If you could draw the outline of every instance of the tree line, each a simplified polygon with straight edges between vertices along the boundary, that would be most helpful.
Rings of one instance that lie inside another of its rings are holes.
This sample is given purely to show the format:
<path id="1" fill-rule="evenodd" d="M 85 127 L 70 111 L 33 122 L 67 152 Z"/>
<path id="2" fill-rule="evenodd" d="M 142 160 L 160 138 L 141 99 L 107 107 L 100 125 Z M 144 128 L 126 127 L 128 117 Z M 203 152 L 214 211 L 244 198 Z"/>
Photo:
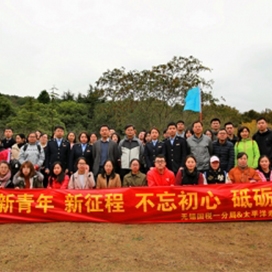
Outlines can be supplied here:
<path id="1" fill-rule="evenodd" d="M 189 111 L 183 111 L 185 98 L 188 90 L 193 87 L 200 86 L 202 99 L 203 121 L 205 127 L 209 127 L 209 121 L 214 117 L 220 118 L 222 122 L 232 121 L 237 126 L 243 123 L 247 123 L 255 129 L 254 120 L 263 115 L 270 123 L 272 119 L 272 112 L 269 108 L 259 113 L 253 110 L 241 113 L 236 108 L 223 104 L 221 99 L 214 97 L 212 93 L 213 80 L 207 79 L 202 75 L 212 72 L 210 68 L 205 66 L 197 58 L 191 57 L 175 57 L 165 64 L 154 66 L 148 70 L 137 71 L 137 70 L 128 71 L 123 67 L 105 71 L 94 84 L 89 86 L 88 90 L 77 95 L 69 90 L 59 95 L 54 89 L 41 91 L 38 97 L 6 95 L 0 93 L 0 132 L 7 126 L 12 127 L 15 133 L 27 133 L 38 129 L 50 135 L 53 127 L 57 124 L 64 126 L 67 132 L 72 130 L 76 133 L 81 131 L 98 132 L 99 126 L 104 123 L 115 129 L 119 134 L 123 134 L 124 126 L 129 123 L 133 123 L 138 130 L 147 129 L 156 126 L 162 131 L 168 122 L 183 119 L 187 126 L 199 118 L 199 114 Z"/>

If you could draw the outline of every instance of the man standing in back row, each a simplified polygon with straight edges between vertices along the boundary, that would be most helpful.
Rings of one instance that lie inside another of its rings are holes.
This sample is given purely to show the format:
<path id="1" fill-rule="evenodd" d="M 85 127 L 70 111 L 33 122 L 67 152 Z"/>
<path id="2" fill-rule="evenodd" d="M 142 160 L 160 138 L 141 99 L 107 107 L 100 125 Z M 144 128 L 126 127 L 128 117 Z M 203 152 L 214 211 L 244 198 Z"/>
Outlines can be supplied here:
<path id="1" fill-rule="evenodd" d="M 201 171 L 202 173 L 209 170 L 210 157 L 211 157 L 213 151 L 211 138 L 203 134 L 203 126 L 202 122 L 198 121 L 195 121 L 192 126 L 193 132 L 194 130 L 194 135 L 190 137 L 187 139 L 187 143 L 189 147 L 190 152 L 189 153 L 193 154 L 196 159 L 197 163 L 197 170 Z"/>
<path id="2" fill-rule="evenodd" d="M 261 117 L 256 120 L 257 122 L 258 132 L 256 132 L 253 136 L 253 141 L 254 139 L 257 143 L 260 151 L 260 155 L 265 155 L 269 157 L 271 163 L 272 165 L 272 132 L 268 127 L 266 119 L 263 117 Z"/>
<path id="3" fill-rule="evenodd" d="M 177 129 L 176 124 L 177 123 L 172 122 L 168 124 L 167 129 L 169 134 L 169 138 L 166 140 L 164 145 L 165 155 L 167 167 L 169 170 L 173 171 L 175 175 L 178 171 L 180 167 L 184 167 L 184 165 L 185 159 L 188 153 L 187 144 L 185 139 L 181 137 L 176 136 Z"/>
<path id="4" fill-rule="evenodd" d="M 117 143 L 116 143 L 109 138 L 110 136 L 110 130 L 108 126 L 109 125 L 101 125 L 100 128 L 100 134 L 101 138 L 93 144 L 93 173 L 96 178 L 102 171 L 105 161 L 110 160 L 112 161 L 116 170 L 118 162 L 119 158 L 119 152 Z"/>

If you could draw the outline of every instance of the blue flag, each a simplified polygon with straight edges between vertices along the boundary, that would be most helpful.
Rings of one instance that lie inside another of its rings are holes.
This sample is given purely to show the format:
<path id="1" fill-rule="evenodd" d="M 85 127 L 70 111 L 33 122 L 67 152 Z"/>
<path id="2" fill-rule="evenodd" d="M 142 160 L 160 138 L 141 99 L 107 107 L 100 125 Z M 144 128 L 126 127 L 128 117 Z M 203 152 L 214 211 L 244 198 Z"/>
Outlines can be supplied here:
<path id="1" fill-rule="evenodd" d="M 185 99 L 185 104 L 184 111 L 189 110 L 197 112 L 199 112 L 201 111 L 201 107 L 200 102 L 201 104 L 200 97 L 200 89 L 199 87 L 195 87 L 191 89 L 187 92 L 187 95 Z"/>

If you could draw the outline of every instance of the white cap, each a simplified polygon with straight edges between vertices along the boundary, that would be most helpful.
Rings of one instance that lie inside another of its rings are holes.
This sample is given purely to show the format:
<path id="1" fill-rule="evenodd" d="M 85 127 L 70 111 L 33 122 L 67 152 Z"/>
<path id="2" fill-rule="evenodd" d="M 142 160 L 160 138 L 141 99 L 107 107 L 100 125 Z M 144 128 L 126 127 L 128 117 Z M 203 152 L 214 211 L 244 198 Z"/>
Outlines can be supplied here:
<path id="1" fill-rule="evenodd" d="M 219 158 L 216 156 L 212 156 L 210 159 L 210 161 L 211 163 L 216 162 L 220 162 Z"/>

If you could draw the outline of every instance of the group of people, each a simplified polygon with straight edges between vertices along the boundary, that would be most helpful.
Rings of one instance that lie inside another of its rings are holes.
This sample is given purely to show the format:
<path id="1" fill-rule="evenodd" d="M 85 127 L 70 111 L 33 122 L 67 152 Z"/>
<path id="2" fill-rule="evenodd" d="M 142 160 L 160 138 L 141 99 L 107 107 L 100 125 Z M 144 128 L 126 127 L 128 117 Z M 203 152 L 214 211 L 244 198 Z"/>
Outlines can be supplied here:
<path id="1" fill-rule="evenodd" d="M 134 126 L 130 124 L 125 127 L 125 135 L 123 139 L 111 128 L 107 125 L 101 125 L 99 132 L 100 139 L 94 133 L 90 135 L 86 132 L 80 132 L 77 142 L 75 133 L 69 132 L 64 139 L 64 127 L 56 126 L 52 138 L 48 140 L 49 136 L 38 131 L 29 133 L 27 137 L 21 133 L 15 135 L 14 140 L 12 128 L 6 128 L 4 132 L 5 138 L 0 141 L 0 188 L 13 188 L 17 189 L 26 188 L 75 189 L 94 189 L 115 188 L 135 186 L 146 186 L 197 185 L 272 181 L 271 163 L 272 159 L 272 131 L 269 129 L 265 118 L 258 118 L 257 123 L 258 130 L 251 139 L 249 127 L 244 126 L 238 129 L 238 134 L 234 136 L 234 126 L 230 121 L 222 127 L 219 119 L 215 118 L 210 121 L 211 129 L 204 131 L 202 122 L 196 120 L 190 128 L 185 129 L 185 123 L 181 120 L 169 123 L 163 134 L 164 139 L 160 140 L 160 130 L 154 127 L 148 132 L 143 131 L 139 132 L 138 137 Z"/>

